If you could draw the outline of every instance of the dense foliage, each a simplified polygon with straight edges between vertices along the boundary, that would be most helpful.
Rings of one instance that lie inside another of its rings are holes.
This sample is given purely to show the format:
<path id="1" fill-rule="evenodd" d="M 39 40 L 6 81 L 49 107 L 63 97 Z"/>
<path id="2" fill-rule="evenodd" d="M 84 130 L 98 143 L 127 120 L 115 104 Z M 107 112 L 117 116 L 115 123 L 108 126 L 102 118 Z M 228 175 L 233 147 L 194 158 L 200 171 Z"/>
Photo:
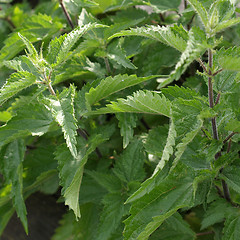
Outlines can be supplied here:
<path id="1" fill-rule="evenodd" d="M 176 0 L 167 1 L 161 0 L 104 0 L 40 1 L 33 6 L 31 2 L 16 3 L 9 0 L 0 0 L 0 29 L 1 33 L 0 72 L 0 124 L 0 234 L 15 211 L 28 233 L 27 212 L 24 201 L 37 190 L 51 195 L 61 188 L 61 201 L 68 205 L 70 210 L 63 217 L 52 239 L 57 240 L 75 239 L 80 240 L 162 240 L 188 240 L 195 239 L 236 240 L 240 238 L 240 163 L 239 158 L 240 106 L 240 25 L 238 0 L 190 0 L 186 1 Z"/>

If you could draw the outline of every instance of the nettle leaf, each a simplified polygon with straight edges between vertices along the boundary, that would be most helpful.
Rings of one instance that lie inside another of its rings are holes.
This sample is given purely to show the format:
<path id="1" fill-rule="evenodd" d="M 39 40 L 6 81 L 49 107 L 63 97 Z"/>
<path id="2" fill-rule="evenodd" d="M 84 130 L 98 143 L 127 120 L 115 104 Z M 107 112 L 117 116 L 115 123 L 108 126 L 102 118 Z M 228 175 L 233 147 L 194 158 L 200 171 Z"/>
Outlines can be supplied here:
<path id="1" fill-rule="evenodd" d="M 134 113 L 117 113 L 116 116 L 119 122 L 118 125 L 120 129 L 120 133 L 123 138 L 123 148 L 126 148 L 130 142 L 133 138 L 134 132 L 133 128 L 135 128 L 137 123 L 138 118 L 136 114 Z"/>
<path id="2" fill-rule="evenodd" d="M 196 0 L 188 0 L 188 1 L 196 12 L 198 13 L 198 15 L 200 18 L 205 27 L 209 26 L 208 25 L 208 20 L 209 18 L 207 10 L 206 10 L 200 1 Z"/>
<path id="3" fill-rule="evenodd" d="M 163 115 L 167 117 L 170 117 L 170 113 L 171 103 L 163 96 L 156 92 L 146 91 L 139 91 L 134 93 L 133 96 L 128 96 L 127 99 L 120 99 L 119 98 L 117 102 L 111 102 L 111 104 L 108 104 L 107 107 L 88 113 L 89 114 L 98 114 L 111 113 L 124 112 L 143 113 L 152 114 Z"/>
<path id="4" fill-rule="evenodd" d="M 205 229 L 217 223 L 221 222 L 226 218 L 229 213 L 234 212 L 234 208 L 232 207 L 230 203 L 229 203 L 224 199 L 218 199 L 218 200 L 213 202 L 208 208 L 204 215 L 201 225 L 201 230 L 204 229 Z"/>
<path id="5" fill-rule="evenodd" d="M 38 54 L 35 48 L 31 42 L 26 38 L 19 33 L 18 34 L 18 35 L 22 40 L 26 46 L 28 50 L 28 54 L 33 58 L 37 58 Z"/>
<path id="6" fill-rule="evenodd" d="M 47 132 L 53 120 L 50 114 L 45 107 L 36 100 L 30 97 L 28 97 L 16 102 L 16 107 L 18 108 L 16 116 L 12 117 L 7 123 L 7 124 L 0 127 L 0 146 L 2 146 L 18 138 L 19 138 L 31 135 L 36 136 L 40 136 Z"/>
<path id="7" fill-rule="evenodd" d="M 168 218 L 172 215 L 179 209 L 187 206 L 191 206 L 193 199 L 193 192 L 191 175 L 186 167 L 178 165 L 175 172 L 171 174 L 165 179 L 162 181 L 150 192 L 134 202 L 132 206 L 130 211 L 131 215 L 125 222 L 125 226 L 124 235 L 126 240 L 134 239 L 142 240 L 146 239 Z"/>
<path id="8" fill-rule="evenodd" d="M 82 179 L 83 171 L 85 165 L 88 159 L 88 156 L 95 150 L 98 145 L 107 140 L 100 135 L 96 135 L 92 137 L 86 142 L 83 138 L 77 137 L 77 149 L 79 149 L 78 153 L 76 158 L 74 158 L 68 149 L 66 144 L 60 145 L 57 149 L 55 154 L 58 161 L 59 167 L 60 183 L 62 187 L 62 193 L 65 199 L 65 204 L 69 206 L 69 208 L 73 210 L 75 214 L 76 218 L 80 218 L 79 197 L 79 193 Z"/>
<path id="9" fill-rule="evenodd" d="M 240 52 L 240 47 L 232 47 L 234 48 L 230 48 L 226 49 L 222 48 L 218 51 L 216 53 L 216 57 L 215 55 L 216 60 L 221 68 L 226 69 L 224 70 L 239 71 L 240 69 L 240 56 L 239 58 Z"/>
<path id="10" fill-rule="evenodd" d="M 77 156 L 76 141 L 76 137 L 77 121 L 75 117 L 74 103 L 75 93 L 75 87 L 71 85 L 70 89 L 66 89 L 57 97 L 45 98 L 44 100 L 46 103 L 46 107 L 51 111 L 52 115 L 56 121 L 62 128 L 62 130 L 64 134 L 64 138 L 66 139 L 66 143 L 70 151 L 74 158 L 78 157 Z"/>
<path id="11" fill-rule="evenodd" d="M 125 74 L 123 75 L 118 75 L 114 77 L 108 77 L 100 82 L 98 86 L 89 90 L 89 93 L 86 93 L 86 99 L 90 105 L 92 105 L 97 102 L 111 95 L 128 87 L 133 86 L 151 79 L 157 76 L 142 77 L 138 77 L 135 75 L 129 75 Z"/>
<path id="12" fill-rule="evenodd" d="M 175 25 L 171 27 L 167 26 L 169 27 L 162 26 L 164 27 L 157 26 L 153 26 L 141 27 L 134 29 L 122 31 L 119 33 L 114 34 L 110 39 L 117 37 L 126 36 L 140 36 L 150 38 L 157 41 L 161 41 L 160 42 L 177 49 L 178 51 L 182 52 L 186 49 L 187 45 L 188 35 L 187 31 L 181 26 L 180 26 Z"/>
<path id="13" fill-rule="evenodd" d="M 23 191 L 22 193 L 23 187 L 23 177 L 22 179 L 23 168 L 22 163 L 24 159 L 25 149 L 24 141 L 22 140 L 16 140 L 11 143 L 3 148 L 0 153 L 2 161 L 1 164 L 0 163 L 5 179 L 6 183 L 11 183 L 12 187 L 12 200 L 18 216 L 20 218 L 26 232 L 27 234 L 28 232 L 27 219 L 26 215 L 27 215 L 26 207 L 24 202 Z"/>
<path id="14" fill-rule="evenodd" d="M 66 34 L 57 39 L 52 40 L 50 43 L 48 53 L 49 56 L 48 59 L 51 64 L 55 64 L 58 65 L 65 61 L 68 57 L 70 51 L 82 35 L 88 31 L 94 28 L 102 27 L 105 25 L 97 24 L 92 24 L 90 23 L 83 26 L 80 26 L 75 29 L 68 34 Z"/>
<path id="15" fill-rule="evenodd" d="M 223 236 L 222 240 L 237 240 L 239 238 L 240 230 L 240 216 L 238 215 L 239 216 L 229 217 L 225 222 L 223 232 Z"/>
<path id="16" fill-rule="evenodd" d="M 181 0 L 177 0 L 167 1 L 168 0 L 162 1 L 155 0 L 152 0 L 148 1 L 144 1 L 142 2 L 152 7 L 154 12 L 158 13 L 162 13 L 162 12 L 174 10 L 178 9 L 179 6 L 181 2 Z"/>
<path id="17" fill-rule="evenodd" d="M 134 69 L 138 68 L 126 57 L 126 54 L 121 46 L 119 41 L 114 41 L 110 43 L 107 48 L 107 56 L 109 59 L 126 68 Z"/>
<path id="18" fill-rule="evenodd" d="M 26 88 L 32 86 L 36 81 L 36 76 L 26 71 L 22 71 L 15 73 L 11 74 L 10 78 L 8 79 L 7 80 L 7 81 L 2 87 L 0 90 L 0 104 L 2 104 L 10 98 Z"/>
<path id="19" fill-rule="evenodd" d="M 108 240 L 111 235 L 118 227 L 120 225 L 121 221 L 122 218 L 125 213 L 126 205 L 124 205 L 124 200 L 123 196 L 118 193 L 112 193 L 105 195 L 105 196 L 103 200 L 104 207 L 100 217 L 100 223 L 98 229 L 98 233 L 96 239 L 97 240 Z"/>
<path id="20" fill-rule="evenodd" d="M 169 161 L 170 157 L 173 153 L 174 149 L 173 148 L 175 145 L 175 139 L 177 136 L 176 129 L 175 131 L 175 126 L 173 120 L 169 120 L 171 121 L 170 123 L 168 135 L 166 142 L 166 144 L 163 150 L 161 159 L 157 165 L 154 171 L 153 175 L 155 175 L 158 171 L 164 167 L 167 161 Z"/>
<path id="21" fill-rule="evenodd" d="M 167 79 L 160 79 L 156 80 L 161 83 L 160 84 L 157 88 L 161 88 L 163 87 L 175 80 L 179 80 L 181 76 L 186 70 L 189 65 L 195 60 L 201 56 L 207 50 L 208 46 L 207 46 L 205 33 L 201 29 L 193 26 L 189 32 L 189 38 L 187 42 L 187 46 L 183 52 L 178 63 L 176 64 L 175 69 L 170 75 Z"/>
<path id="22" fill-rule="evenodd" d="M 117 159 L 116 163 L 114 166 L 113 173 L 120 179 L 125 182 L 137 181 L 141 181 L 145 178 L 145 173 L 143 167 L 144 162 L 146 158 L 146 157 L 143 150 L 143 145 L 140 139 L 134 139 L 136 140 L 131 143 L 130 143 L 119 159 Z"/>
<path id="23" fill-rule="evenodd" d="M 240 133 L 240 121 L 239 121 L 236 119 L 230 119 L 225 128 L 226 130 Z"/>
<path id="24" fill-rule="evenodd" d="M 54 19 L 53 19 L 49 16 L 41 14 L 37 14 L 39 15 L 34 15 L 28 18 L 23 22 L 22 27 L 17 31 L 26 38 L 32 43 L 34 43 L 41 40 L 46 39 L 50 37 L 59 31 L 63 26 L 60 22 Z M 7 60 L 12 58 L 25 48 L 25 46 L 23 42 L 19 37 L 17 32 L 15 32 L 10 35 L 10 37 L 5 40 L 5 46 L 1 49 L 0 60 Z"/>
<path id="25" fill-rule="evenodd" d="M 152 240 L 173 240 L 171 239 L 178 240 L 192 240 L 196 239 L 196 238 L 195 234 L 186 221 L 184 221 L 181 215 L 178 212 L 176 213 L 164 221 L 164 222 L 159 228 L 156 232 L 153 233 L 149 239 Z"/>

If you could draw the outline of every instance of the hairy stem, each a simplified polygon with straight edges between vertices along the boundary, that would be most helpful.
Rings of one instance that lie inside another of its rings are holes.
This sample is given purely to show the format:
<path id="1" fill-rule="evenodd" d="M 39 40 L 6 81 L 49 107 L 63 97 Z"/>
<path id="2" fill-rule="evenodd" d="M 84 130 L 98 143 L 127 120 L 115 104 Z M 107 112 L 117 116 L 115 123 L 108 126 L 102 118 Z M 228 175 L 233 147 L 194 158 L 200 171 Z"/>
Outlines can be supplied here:
<path id="1" fill-rule="evenodd" d="M 209 49 L 208 52 L 208 60 L 209 68 L 208 75 L 209 75 L 208 82 L 208 90 L 209 104 L 210 108 L 213 108 L 214 106 L 213 86 L 212 79 L 213 75 L 212 71 L 213 63 L 213 54 L 211 49 Z M 222 181 L 222 185 L 224 196 L 224 197 L 227 201 L 231 202 L 231 199 L 229 189 L 226 182 L 223 179 Z M 216 121 L 216 117 L 215 117 L 211 119 L 212 125 L 213 138 L 217 140 L 219 140 L 217 126 Z M 221 156 L 221 152 L 215 155 L 215 160 L 216 160 Z"/>
<path id="2" fill-rule="evenodd" d="M 224 144 L 236 134 L 238 133 L 235 132 L 233 132 L 223 140 L 223 144 Z"/>
<path id="3" fill-rule="evenodd" d="M 207 232 L 197 233 L 196 236 L 203 236 L 213 234 L 215 233 L 213 231 L 209 231 Z"/>
<path id="4" fill-rule="evenodd" d="M 48 82 L 47 86 L 48 84 L 48 88 L 51 94 L 55 96 L 56 96 L 56 94 L 50 82 Z"/>
<path id="5" fill-rule="evenodd" d="M 72 29 L 74 29 L 74 25 L 69 14 L 66 9 L 63 3 L 63 0 L 60 0 L 60 4 L 66 18 L 68 22 Z"/>

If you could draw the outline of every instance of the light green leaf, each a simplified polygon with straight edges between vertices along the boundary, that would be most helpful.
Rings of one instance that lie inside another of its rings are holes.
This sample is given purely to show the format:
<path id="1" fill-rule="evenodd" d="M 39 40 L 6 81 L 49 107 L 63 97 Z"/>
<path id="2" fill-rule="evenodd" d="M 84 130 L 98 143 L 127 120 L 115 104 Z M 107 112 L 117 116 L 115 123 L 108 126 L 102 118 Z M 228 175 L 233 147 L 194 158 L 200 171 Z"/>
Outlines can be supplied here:
<path id="1" fill-rule="evenodd" d="M 32 57 L 36 59 L 38 56 L 38 54 L 35 48 L 31 42 L 26 38 L 19 33 L 18 34 L 18 35 L 22 40 L 26 46 L 28 50 L 29 53 L 28 54 Z"/>
<path id="2" fill-rule="evenodd" d="M 171 27 L 159 26 L 153 26 L 141 27 L 134 29 L 123 31 L 119 33 L 114 34 L 110 39 L 117 37 L 126 36 L 140 36 L 150 38 L 157 41 L 161 41 L 160 42 L 177 49 L 178 51 L 182 52 L 186 49 L 187 45 L 188 35 L 186 30 L 181 26 L 180 26 L 175 25 Z"/>
<path id="3" fill-rule="evenodd" d="M 239 121 L 236 119 L 232 119 L 231 121 L 230 119 L 225 128 L 226 130 L 240 133 L 240 121 Z"/>
<path id="4" fill-rule="evenodd" d="M 72 86 L 68 89 L 66 89 L 57 97 L 45 98 L 46 106 L 51 111 L 52 115 L 56 121 L 62 128 L 62 130 L 64 134 L 64 138 L 66 139 L 66 143 L 70 151 L 74 158 L 78 157 L 77 156 L 76 141 L 76 132 L 77 126 L 76 122 L 74 106 L 75 90 L 74 86 L 70 85 Z"/>
<path id="5" fill-rule="evenodd" d="M 186 70 L 189 65 L 195 60 L 201 56 L 207 50 L 208 46 L 206 42 L 206 38 L 205 34 L 201 29 L 193 26 L 189 32 L 189 38 L 187 42 L 187 46 L 183 52 L 178 63 L 176 64 L 175 69 L 170 75 L 167 79 L 158 79 L 158 81 L 161 84 L 157 87 L 160 88 L 164 87 L 175 80 L 179 80 L 181 76 Z"/>
<path id="6" fill-rule="evenodd" d="M 6 182 L 12 184 L 12 200 L 18 216 L 20 218 L 26 232 L 27 234 L 28 232 L 27 219 L 26 215 L 27 215 L 26 207 L 24 202 L 23 191 L 23 181 L 22 177 L 23 169 L 22 163 L 24 159 L 25 150 L 25 146 L 23 140 L 16 140 L 11 143 L 2 149 L 1 153 L 0 153 L 2 161 L 1 166 L 5 179 Z"/>
<path id="7" fill-rule="evenodd" d="M 170 113 L 171 103 L 163 96 L 156 92 L 146 91 L 139 91 L 135 93 L 134 92 L 133 96 L 128 96 L 127 99 L 118 99 L 118 101 L 107 105 L 107 107 L 88 113 L 89 114 L 100 114 L 111 113 L 124 112 L 143 113 L 150 114 L 163 115 L 167 117 L 170 117 Z"/>
<path id="8" fill-rule="evenodd" d="M 97 102 L 109 96 L 114 93 L 124 89 L 128 87 L 133 86 L 140 83 L 151 79 L 157 76 L 142 77 L 138 77 L 135 75 L 129 75 L 125 74 L 123 75 L 118 75 L 114 77 L 108 77 L 100 82 L 100 83 L 97 87 L 93 88 L 90 89 L 89 93 L 86 94 L 86 99 L 90 105 L 92 105 Z"/>
<path id="9" fill-rule="evenodd" d="M 198 15 L 200 18 L 205 27 L 205 29 L 208 25 L 208 19 L 209 17 L 207 11 L 203 6 L 201 2 L 197 0 L 188 0 L 188 1 L 196 12 L 198 13 Z"/>
<path id="10" fill-rule="evenodd" d="M 163 168 L 168 160 L 169 162 L 170 157 L 173 153 L 173 148 L 175 145 L 175 139 L 177 135 L 176 133 L 175 126 L 173 120 L 169 120 L 171 121 L 170 123 L 168 135 L 165 147 L 164 148 L 161 159 L 157 165 L 154 171 L 153 175 L 154 175 L 160 170 L 158 169 L 163 169 Z"/>
<path id="11" fill-rule="evenodd" d="M 120 133 L 123 138 L 123 148 L 126 148 L 131 140 L 132 140 L 134 132 L 133 127 L 134 129 L 136 127 L 136 123 L 138 119 L 136 114 L 134 113 L 117 113 L 116 116 L 119 122 L 118 125 L 120 129 Z"/>
<path id="12" fill-rule="evenodd" d="M 61 36 L 59 41 L 55 40 L 54 39 L 50 45 L 49 51 L 49 53 L 54 52 L 55 54 L 53 55 L 56 55 L 56 52 L 58 52 L 57 56 L 50 60 L 57 63 L 55 64 L 59 64 L 61 63 L 67 59 L 70 51 L 72 48 L 76 43 L 81 36 L 88 31 L 94 28 L 102 27 L 106 27 L 104 25 L 98 24 L 92 24 L 90 23 L 83 26 L 80 26 L 75 29 L 65 36 L 65 38 L 62 37 Z"/>
<path id="13" fill-rule="evenodd" d="M 10 78 L 8 79 L 7 80 L 7 81 L 2 87 L 0 90 L 0 104 L 2 104 L 10 98 L 24 89 L 34 84 L 36 80 L 36 76 L 26 71 L 22 71 L 15 73 L 11 74 Z"/>
<path id="14" fill-rule="evenodd" d="M 130 143 L 126 150 L 125 149 L 123 153 L 114 166 L 113 173 L 120 179 L 125 182 L 137 181 L 141 181 L 145 178 L 145 173 L 143 167 L 144 162 L 146 158 L 146 157 L 143 150 L 143 145 L 141 141 L 142 140 L 136 139 L 131 143 Z"/>

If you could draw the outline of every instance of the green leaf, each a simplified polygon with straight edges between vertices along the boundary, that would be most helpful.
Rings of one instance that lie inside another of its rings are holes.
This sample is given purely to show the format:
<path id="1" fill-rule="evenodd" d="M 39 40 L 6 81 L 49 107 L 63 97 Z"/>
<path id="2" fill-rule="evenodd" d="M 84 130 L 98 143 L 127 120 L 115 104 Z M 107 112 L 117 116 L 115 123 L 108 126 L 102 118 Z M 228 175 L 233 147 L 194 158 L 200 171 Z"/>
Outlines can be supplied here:
<path id="1" fill-rule="evenodd" d="M 169 27 L 162 26 L 164 27 L 157 26 L 153 26 L 141 27 L 134 29 L 122 31 L 119 33 L 117 33 L 110 37 L 110 39 L 117 37 L 126 36 L 140 36 L 149 38 L 160 42 L 177 49 L 178 51 L 182 52 L 186 49 L 187 45 L 188 35 L 186 30 L 181 26 L 179 26 L 175 25 L 171 27 L 167 26 Z"/>
<path id="2" fill-rule="evenodd" d="M 208 21 L 209 17 L 207 11 L 203 6 L 201 2 L 197 0 L 188 0 L 188 1 L 196 12 L 198 13 L 198 15 L 200 18 L 205 27 L 205 29 L 208 25 Z"/>
<path id="3" fill-rule="evenodd" d="M 86 142 L 83 138 L 77 137 L 77 149 L 79 149 L 78 153 L 77 158 L 73 158 L 72 154 L 70 152 L 65 144 L 61 145 L 57 148 L 56 154 L 55 154 L 59 164 L 60 178 L 61 182 L 59 183 L 63 186 L 62 193 L 65 199 L 65 204 L 67 205 L 74 211 L 76 218 L 80 218 L 79 197 L 80 186 L 82 180 L 83 170 L 86 163 L 89 155 L 95 150 L 97 146 L 106 140 L 100 135 L 96 135 L 92 137 Z"/>
<path id="4" fill-rule="evenodd" d="M 8 202 L 8 203 L 2 206 L 0 206 L 0 234 L 1 236 L 6 226 L 13 214 L 14 214 L 15 210 L 12 206 L 10 202 Z"/>
<path id="5" fill-rule="evenodd" d="M 224 232 L 222 240 L 237 240 L 239 238 L 240 232 L 240 216 L 234 216 L 236 217 L 231 217 L 226 220 L 224 225 L 223 234 Z"/>
<path id="6" fill-rule="evenodd" d="M 158 169 L 163 169 L 163 168 L 166 164 L 167 161 L 169 161 L 170 157 L 173 153 L 173 148 L 175 145 L 175 138 L 177 137 L 175 129 L 175 126 L 173 120 L 169 120 L 171 121 L 170 123 L 168 135 L 166 142 L 166 144 L 163 151 L 161 159 L 157 165 L 154 171 L 153 175 L 154 175 L 160 170 Z"/>
<path id="7" fill-rule="evenodd" d="M 92 24 L 90 23 L 83 26 L 79 26 L 64 37 L 60 37 L 60 41 L 54 40 L 50 43 L 49 54 L 53 53 L 56 56 L 50 60 L 52 61 L 50 62 L 56 62 L 57 65 L 61 63 L 67 59 L 70 51 L 72 48 L 76 43 L 81 36 L 88 31 L 94 28 L 102 27 L 106 27 L 104 25 L 98 24 Z"/>
<path id="8" fill-rule="evenodd" d="M 150 240 L 192 240 L 196 239 L 195 236 L 195 234 L 186 221 L 184 221 L 181 215 L 178 212 L 176 213 L 164 221 L 164 222 L 155 233 L 153 233 L 149 239 Z"/>
<path id="9" fill-rule="evenodd" d="M 201 29 L 193 26 L 189 32 L 189 38 L 187 42 L 187 46 L 183 52 L 178 63 L 176 64 L 175 69 L 170 75 L 167 79 L 158 79 L 158 81 L 161 84 L 157 87 L 160 88 L 164 87 L 168 84 L 174 81 L 175 80 L 179 80 L 181 76 L 186 70 L 189 65 L 195 60 L 199 58 L 207 49 L 208 47 L 206 42 L 206 38 L 205 34 Z"/>
<path id="10" fill-rule="evenodd" d="M 157 76 L 142 77 L 138 77 L 135 75 L 131 75 L 129 76 L 126 74 L 123 75 L 118 75 L 114 77 L 108 77 L 100 82 L 100 83 L 97 87 L 89 89 L 89 93 L 86 94 L 86 99 L 90 105 L 92 105 L 97 102 L 111 95 L 112 94 L 131 86 L 133 86 L 142 82 L 144 82 L 153 78 Z"/>
<path id="11" fill-rule="evenodd" d="M 217 223 L 221 222 L 226 218 L 228 213 L 234 212 L 234 210 L 232 206 L 224 199 L 218 199 L 218 200 L 212 203 L 211 204 L 208 208 L 204 215 L 201 225 L 201 230 L 205 229 Z"/>
<path id="12" fill-rule="evenodd" d="M 122 217 L 125 213 L 126 206 L 124 206 L 124 198 L 118 193 L 116 193 L 106 194 L 103 200 L 104 207 L 100 217 L 100 223 L 98 229 L 98 233 L 96 239 L 97 240 L 108 240 L 112 233 L 117 229 L 121 222 Z"/>
<path id="13" fill-rule="evenodd" d="M 1 163 L 1 167 L 5 178 L 5 181 L 12 184 L 12 195 L 13 203 L 17 213 L 18 217 L 20 218 L 26 232 L 27 234 L 28 232 L 27 219 L 26 215 L 27 215 L 26 207 L 24 202 L 23 191 L 23 177 L 22 179 L 23 169 L 22 162 L 23 162 L 25 151 L 25 146 L 23 140 L 16 140 L 11 143 L 2 149 L 1 153 L 0 151 L 1 159 L 4 161 Z"/>
<path id="14" fill-rule="evenodd" d="M 0 104 L 2 104 L 10 98 L 12 97 L 24 89 L 31 86 L 32 85 L 36 82 L 36 76 L 33 75 L 33 74 L 26 71 L 22 71 L 15 73 L 11 74 L 10 78 L 7 81 L 2 87 L 0 90 Z"/>
<path id="15" fill-rule="evenodd" d="M 123 138 L 123 148 L 126 148 L 132 139 L 135 131 L 132 129 L 136 127 L 136 123 L 138 119 L 136 114 L 132 113 L 117 113 L 116 116 L 119 122 L 118 125 L 120 129 L 120 133 Z"/>
<path id="16" fill-rule="evenodd" d="M 28 53 L 31 57 L 36 58 L 37 58 L 38 54 L 35 48 L 31 42 L 26 38 L 19 33 L 18 34 L 18 35 L 22 40 L 26 46 L 28 50 L 29 53 Z"/>
<path id="17" fill-rule="evenodd" d="M 148 1 L 144 1 L 142 2 L 152 7 L 154 12 L 158 13 L 162 13 L 166 11 L 171 11 L 171 10 L 173 11 L 177 9 L 178 9 L 179 6 L 181 2 L 181 0 L 170 0 L 172 1 L 165 0 L 161 1 L 155 0 L 152 0 Z"/>
<path id="18" fill-rule="evenodd" d="M 114 166 L 113 173 L 121 180 L 125 182 L 137 181 L 141 181 L 145 178 L 145 173 L 143 167 L 144 162 L 146 158 L 143 149 L 143 145 L 141 141 L 142 140 L 134 139 L 136 140 L 131 143 L 130 143 L 126 150 L 125 149 L 123 153 Z"/>
<path id="19" fill-rule="evenodd" d="M 16 107 L 18 108 L 16 116 L 12 117 L 7 123 L 7 124 L 0 127 L 0 147 L 18 138 L 27 136 L 31 135 L 36 136 L 40 136 L 47 132 L 51 123 L 53 120 L 50 114 L 45 107 L 36 100 L 31 97 L 26 97 L 28 98 L 24 98 L 16 103 Z"/>
<path id="20" fill-rule="evenodd" d="M 192 184 L 191 175 L 186 167 L 182 166 L 178 166 L 175 172 L 170 175 L 162 181 L 150 192 L 134 202 L 132 206 L 130 211 L 131 215 L 125 222 L 125 226 L 124 235 L 126 240 L 142 240 L 146 239 L 168 218 L 172 215 L 179 209 L 187 206 L 191 206 L 193 198 L 193 191 Z"/>
<path id="21" fill-rule="evenodd" d="M 107 107 L 88 113 L 89 114 L 98 114 L 111 113 L 124 112 L 143 113 L 150 114 L 163 115 L 167 117 L 170 117 L 170 113 L 171 103 L 163 96 L 156 92 L 146 91 L 138 91 L 133 94 L 133 96 L 128 96 L 127 99 L 118 99 L 118 101 L 107 105 Z"/>
<path id="22" fill-rule="evenodd" d="M 66 139 L 66 143 L 70 151 L 74 158 L 78 157 L 77 156 L 76 141 L 77 120 L 75 118 L 74 102 L 75 94 L 75 87 L 71 85 L 70 89 L 66 89 L 58 96 L 60 97 L 45 98 L 44 100 L 46 103 L 46 107 L 51 111 L 52 115 L 56 121 L 62 128 L 62 130 L 64 134 L 64 138 Z"/>
<path id="23" fill-rule="evenodd" d="M 34 15 L 28 18 L 23 22 L 22 27 L 17 31 L 26 38 L 32 43 L 51 37 L 60 30 L 63 26 L 58 20 L 53 19 L 49 16 L 41 14 L 37 14 L 39 15 Z M 15 32 L 10 35 L 10 37 L 6 39 L 4 43 L 5 45 L 1 50 L 0 58 L 0 62 L 4 60 L 8 60 L 12 58 L 25 48 L 23 47 L 25 46 L 23 42 L 19 37 L 17 32 Z"/>
<path id="24" fill-rule="evenodd" d="M 236 71 L 240 71 L 240 64 L 239 62 L 240 58 L 239 56 L 240 52 L 240 48 L 238 47 L 232 47 L 234 48 L 230 48 L 226 49 L 222 48 L 218 51 L 216 53 L 216 59 L 220 67 L 226 70 Z"/>
<path id="25" fill-rule="evenodd" d="M 236 120 L 237 119 L 232 119 L 231 121 L 230 119 L 225 128 L 226 130 L 240 133 L 240 121 Z"/>
<path id="26" fill-rule="evenodd" d="M 120 44 L 120 41 L 113 41 L 108 45 L 107 52 L 107 57 L 111 60 L 122 66 L 126 68 L 134 69 L 138 68 L 126 57 L 126 54 L 122 48 Z"/>

